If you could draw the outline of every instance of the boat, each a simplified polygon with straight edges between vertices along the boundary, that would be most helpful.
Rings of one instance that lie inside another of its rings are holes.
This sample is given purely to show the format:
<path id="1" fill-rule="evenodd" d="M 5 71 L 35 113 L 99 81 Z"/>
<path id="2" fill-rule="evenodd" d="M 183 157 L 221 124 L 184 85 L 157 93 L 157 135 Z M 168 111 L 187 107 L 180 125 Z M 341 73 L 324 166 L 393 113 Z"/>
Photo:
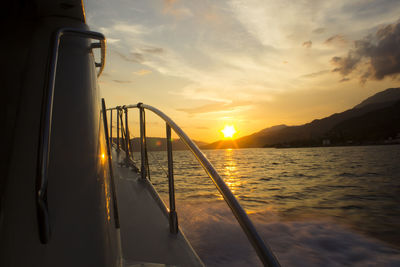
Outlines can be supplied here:
<path id="1" fill-rule="evenodd" d="M 141 103 L 107 107 L 105 99 L 100 99 L 97 81 L 104 68 L 106 57 L 106 39 L 103 34 L 91 31 L 86 23 L 83 3 L 79 0 L 38 0 L 31 2 L 19 1 L 6 3 L 7 14 L 3 19 L 3 25 L 9 25 L 3 33 L 2 49 L 3 53 L 2 91 L 7 102 L 2 111 L 2 148 L 0 191 L 0 266 L 205 266 L 180 229 L 175 206 L 171 129 L 176 132 L 195 156 L 213 181 L 234 214 L 264 266 L 279 266 L 278 260 L 259 235 L 246 213 L 210 162 L 200 150 L 174 121 L 157 108 Z M 149 180 L 146 142 L 145 111 L 153 112 L 165 121 L 167 138 L 169 193 L 169 207 L 165 205 Z M 141 164 L 137 167 L 132 160 L 132 144 L 129 137 L 128 114 L 129 109 L 139 109 L 141 133 Z M 117 130 L 112 129 L 113 115 L 117 122 Z"/>

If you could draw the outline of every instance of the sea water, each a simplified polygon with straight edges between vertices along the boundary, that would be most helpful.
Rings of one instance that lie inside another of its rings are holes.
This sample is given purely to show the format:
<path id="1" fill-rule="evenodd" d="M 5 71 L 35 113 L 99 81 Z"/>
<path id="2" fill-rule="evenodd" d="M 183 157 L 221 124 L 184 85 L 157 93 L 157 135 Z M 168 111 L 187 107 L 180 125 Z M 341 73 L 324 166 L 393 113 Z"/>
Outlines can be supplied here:
<path id="1" fill-rule="evenodd" d="M 243 149 L 205 150 L 204 153 L 221 175 L 247 212 L 264 240 L 270 245 L 283 266 L 400 266 L 400 145 L 386 146 L 299 148 L 281 149 Z M 260 266 L 258 259 L 229 209 L 211 181 L 189 151 L 174 151 L 174 170 L 178 218 L 180 226 L 203 261 L 209 266 Z M 150 170 L 151 180 L 168 206 L 167 162 L 166 152 L 149 152 Z"/>

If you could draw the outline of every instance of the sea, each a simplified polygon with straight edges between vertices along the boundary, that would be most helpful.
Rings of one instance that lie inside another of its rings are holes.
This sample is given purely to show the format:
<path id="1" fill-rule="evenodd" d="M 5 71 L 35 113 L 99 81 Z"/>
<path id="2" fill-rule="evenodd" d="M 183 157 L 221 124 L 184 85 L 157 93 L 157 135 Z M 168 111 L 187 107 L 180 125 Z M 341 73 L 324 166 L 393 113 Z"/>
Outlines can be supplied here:
<path id="1" fill-rule="evenodd" d="M 283 266 L 400 266 L 400 145 L 381 146 L 324 147 L 312 148 L 288 148 L 284 149 L 264 148 L 205 150 L 204 153 L 223 178 L 252 220 L 261 236 L 272 249 Z M 176 202 L 179 225 L 195 250 L 207 266 L 262 266 L 231 212 L 211 180 L 189 151 L 173 151 Z M 168 207 L 167 153 L 162 151 L 150 152 L 148 156 L 150 164 L 150 179 Z"/>

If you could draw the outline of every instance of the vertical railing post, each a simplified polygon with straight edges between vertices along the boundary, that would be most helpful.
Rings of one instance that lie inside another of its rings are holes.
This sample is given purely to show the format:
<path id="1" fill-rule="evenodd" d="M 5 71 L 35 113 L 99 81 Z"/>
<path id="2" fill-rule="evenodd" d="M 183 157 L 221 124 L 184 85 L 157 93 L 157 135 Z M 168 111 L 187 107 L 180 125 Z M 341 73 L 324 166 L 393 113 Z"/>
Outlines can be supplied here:
<path id="1" fill-rule="evenodd" d="M 119 143 L 120 139 L 119 141 L 120 137 L 120 127 L 119 122 L 120 114 L 120 110 L 118 106 L 116 109 L 116 114 L 117 114 L 116 118 L 117 122 L 117 138 L 116 142 L 117 150 L 118 152 L 120 148 L 120 141 Z"/>
<path id="2" fill-rule="evenodd" d="M 112 114 L 112 109 L 110 109 L 110 136 L 109 134 L 110 138 L 110 144 L 112 148 L 113 142 L 112 132 L 113 130 L 112 122 L 112 118 L 113 112 Z"/>
<path id="3" fill-rule="evenodd" d="M 125 161 L 126 159 L 126 164 L 128 167 L 129 163 L 129 147 L 130 143 L 129 136 L 128 119 L 128 110 L 125 106 L 124 108 L 125 114 L 125 148 L 126 156 Z"/>
<path id="4" fill-rule="evenodd" d="M 140 137 L 141 157 L 141 176 L 144 180 L 147 176 L 147 172 L 146 165 L 145 163 L 146 161 L 145 140 L 145 123 L 144 112 L 144 108 L 140 107 L 139 106 L 140 124 Z"/>
<path id="5" fill-rule="evenodd" d="M 171 132 L 171 128 L 167 123 L 166 126 L 166 133 L 167 145 L 168 167 L 168 171 L 169 193 L 169 207 L 170 205 L 169 218 L 170 232 L 174 234 L 178 234 L 178 221 L 175 204 L 175 193 L 174 184 L 173 163 L 172 143 Z"/>
<path id="6" fill-rule="evenodd" d="M 119 144 L 121 145 L 119 146 L 123 146 L 126 147 L 125 140 L 126 139 L 125 136 L 126 132 L 125 131 L 123 119 L 123 110 L 124 109 L 120 108 L 120 117 L 119 117 L 121 133 L 120 142 L 123 142 Z"/>

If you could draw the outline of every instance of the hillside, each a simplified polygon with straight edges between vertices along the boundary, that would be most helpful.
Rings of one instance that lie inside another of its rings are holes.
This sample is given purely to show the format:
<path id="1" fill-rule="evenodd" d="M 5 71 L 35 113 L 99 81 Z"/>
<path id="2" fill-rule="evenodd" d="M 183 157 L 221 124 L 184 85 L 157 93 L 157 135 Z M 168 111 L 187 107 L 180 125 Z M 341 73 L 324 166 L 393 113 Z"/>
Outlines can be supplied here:
<path id="1" fill-rule="evenodd" d="M 368 130 L 374 132 L 369 135 L 368 142 L 379 142 L 383 139 L 391 137 L 395 139 L 398 130 L 397 126 L 399 122 L 395 115 L 391 116 L 391 112 L 397 112 L 399 105 L 395 102 L 400 100 L 400 88 L 389 88 L 370 97 L 360 103 L 353 108 L 340 113 L 336 113 L 328 117 L 311 121 L 313 122 L 298 126 L 292 126 L 280 125 L 264 129 L 256 133 L 234 140 L 221 140 L 202 147 L 206 149 L 219 148 L 235 148 L 258 147 L 314 146 L 317 145 L 322 145 L 323 140 L 330 140 L 327 142 L 333 145 L 335 141 L 341 144 L 351 142 L 354 140 L 365 140 L 360 136 L 356 136 L 356 131 L 349 129 L 355 125 L 367 121 L 371 118 Z M 374 122 L 377 127 L 372 127 Z M 357 134 L 361 135 L 361 131 Z"/>
<path id="2" fill-rule="evenodd" d="M 378 141 L 388 142 L 390 138 L 394 139 L 399 138 L 400 128 L 400 100 L 392 105 L 381 109 L 370 112 L 362 116 L 347 120 L 340 123 L 334 127 L 327 133 L 326 138 L 328 138 L 334 143 L 343 143 L 350 142 L 356 144 L 364 144 L 373 143 Z"/>
<path id="3" fill-rule="evenodd" d="M 370 104 L 384 103 L 388 103 L 392 102 L 393 103 L 400 99 L 400 88 L 389 88 L 370 97 L 363 101 L 359 104 L 354 107 L 355 108 L 360 108 L 366 106 Z"/>
<path id="4" fill-rule="evenodd" d="M 261 147 L 265 145 L 265 139 L 269 137 L 274 135 L 274 133 L 278 132 L 289 127 L 285 125 L 277 125 L 262 130 L 251 135 L 246 136 L 235 140 L 220 140 L 216 142 L 200 147 L 204 149 L 225 148 L 233 148 L 254 147 Z"/>

